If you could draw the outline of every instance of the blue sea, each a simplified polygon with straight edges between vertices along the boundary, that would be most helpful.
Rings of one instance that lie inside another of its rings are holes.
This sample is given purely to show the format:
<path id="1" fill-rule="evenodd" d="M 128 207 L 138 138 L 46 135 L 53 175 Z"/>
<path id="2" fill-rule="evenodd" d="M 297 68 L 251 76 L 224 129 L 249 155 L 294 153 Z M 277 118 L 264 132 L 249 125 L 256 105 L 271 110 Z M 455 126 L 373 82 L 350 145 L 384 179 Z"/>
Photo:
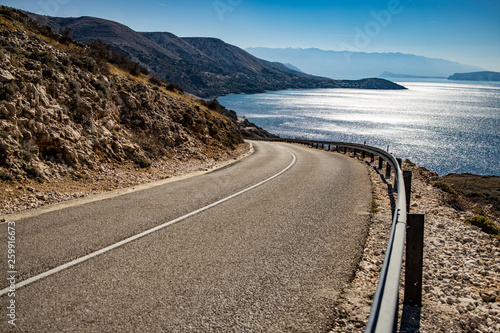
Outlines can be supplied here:
<path id="1" fill-rule="evenodd" d="M 363 143 L 385 149 L 389 146 L 389 151 L 397 157 L 408 159 L 417 164 L 442 175 L 453 173 L 469 173 L 500 176 L 500 83 L 453 82 L 436 80 L 432 82 L 398 82 L 409 89 L 400 91 L 340 89 L 289 90 L 247 95 L 231 95 L 218 98 L 220 103 L 270 132 L 283 137 Z"/>

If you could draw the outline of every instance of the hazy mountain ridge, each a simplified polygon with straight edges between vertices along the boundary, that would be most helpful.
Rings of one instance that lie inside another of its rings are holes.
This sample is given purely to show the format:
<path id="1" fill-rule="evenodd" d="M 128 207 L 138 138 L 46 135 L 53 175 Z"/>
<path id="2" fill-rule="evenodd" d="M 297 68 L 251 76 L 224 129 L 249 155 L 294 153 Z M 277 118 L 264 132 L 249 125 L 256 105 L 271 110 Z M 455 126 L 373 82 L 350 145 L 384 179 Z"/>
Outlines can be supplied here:
<path id="1" fill-rule="evenodd" d="M 44 24 L 48 25 L 56 32 L 66 27 L 70 28 L 73 36 L 79 41 L 85 43 L 98 39 L 102 40 L 131 59 L 139 62 L 154 74 L 166 80 L 180 85 L 187 91 L 201 97 L 214 97 L 234 93 L 253 93 L 294 88 L 339 88 L 400 89 L 404 88 L 387 80 L 337 81 L 323 77 L 318 77 L 297 72 L 290 69 L 283 70 L 267 61 L 262 60 L 237 47 L 215 38 L 180 38 L 170 33 L 158 32 L 137 32 L 117 22 L 90 17 L 72 18 L 60 18 L 43 16 L 27 13 L 33 18 Z"/>
<path id="2" fill-rule="evenodd" d="M 373 53 L 341 51 L 327 51 L 314 48 L 307 49 L 293 48 L 274 48 L 255 47 L 245 49 L 255 56 L 266 60 L 292 64 L 305 72 L 315 75 L 320 75 L 332 78 L 352 77 L 378 77 L 382 72 L 402 73 L 415 76 L 447 77 L 453 73 L 479 71 L 484 69 L 474 66 L 470 66 L 447 60 L 432 58 L 410 54 L 396 53 Z"/>

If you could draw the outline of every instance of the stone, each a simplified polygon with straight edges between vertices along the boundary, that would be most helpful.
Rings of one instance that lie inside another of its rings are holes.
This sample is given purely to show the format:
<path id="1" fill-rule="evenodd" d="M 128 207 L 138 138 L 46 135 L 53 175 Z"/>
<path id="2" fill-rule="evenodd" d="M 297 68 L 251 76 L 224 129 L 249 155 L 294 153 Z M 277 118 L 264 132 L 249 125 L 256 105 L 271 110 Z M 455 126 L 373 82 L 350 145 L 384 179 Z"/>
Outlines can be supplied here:
<path id="1" fill-rule="evenodd" d="M 12 103 L 4 103 L 5 107 L 8 111 L 8 115 L 13 117 L 17 115 L 17 111 L 15 105 Z"/>
<path id="2" fill-rule="evenodd" d="M 10 72 L 6 70 L 0 69 L 0 82 L 7 83 L 5 82 L 10 82 L 14 80 L 15 80 L 15 78 Z"/>
<path id="3" fill-rule="evenodd" d="M 497 298 L 497 293 L 495 292 L 481 292 L 480 295 L 483 301 L 488 302 L 495 302 Z"/>

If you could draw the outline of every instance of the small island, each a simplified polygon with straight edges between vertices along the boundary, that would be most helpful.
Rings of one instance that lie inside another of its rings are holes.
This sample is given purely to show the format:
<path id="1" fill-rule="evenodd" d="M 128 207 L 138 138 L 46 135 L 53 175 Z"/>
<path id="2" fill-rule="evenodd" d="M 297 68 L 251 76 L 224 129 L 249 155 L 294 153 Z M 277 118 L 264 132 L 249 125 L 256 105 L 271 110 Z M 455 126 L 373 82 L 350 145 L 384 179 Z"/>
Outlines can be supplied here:
<path id="1" fill-rule="evenodd" d="M 483 71 L 481 72 L 460 73 L 456 73 L 447 78 L 449 79 L 447 80 L 457 80 L 478 81 L 500 81 L 500 72 L 487 71 Z"/>

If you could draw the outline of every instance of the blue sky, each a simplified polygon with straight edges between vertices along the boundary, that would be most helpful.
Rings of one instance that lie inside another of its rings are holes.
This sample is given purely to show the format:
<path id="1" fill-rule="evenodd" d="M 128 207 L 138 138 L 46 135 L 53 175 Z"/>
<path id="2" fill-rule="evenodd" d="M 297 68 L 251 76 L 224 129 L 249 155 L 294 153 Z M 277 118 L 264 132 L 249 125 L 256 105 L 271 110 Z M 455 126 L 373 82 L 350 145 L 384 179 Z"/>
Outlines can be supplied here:
<path id="1" fill-rule="evenodd" d="M 51 16 L 94 16 L 117 21 L 139 31 L 168 31 L 182 37 L 216 37 L 240 47 L 283 47 L 318 48 L 326 50 L 351 50 L 367 52 L 403 52 L 451 60 L 482 67 L 488 70 L 500 71 L 500 0 L 374 0 L 370 1 L 342 0 L 299 1 L 291 0 L 146 0 L 139 1 L 125 0 L 1 0 L 1 4 Z"/>

